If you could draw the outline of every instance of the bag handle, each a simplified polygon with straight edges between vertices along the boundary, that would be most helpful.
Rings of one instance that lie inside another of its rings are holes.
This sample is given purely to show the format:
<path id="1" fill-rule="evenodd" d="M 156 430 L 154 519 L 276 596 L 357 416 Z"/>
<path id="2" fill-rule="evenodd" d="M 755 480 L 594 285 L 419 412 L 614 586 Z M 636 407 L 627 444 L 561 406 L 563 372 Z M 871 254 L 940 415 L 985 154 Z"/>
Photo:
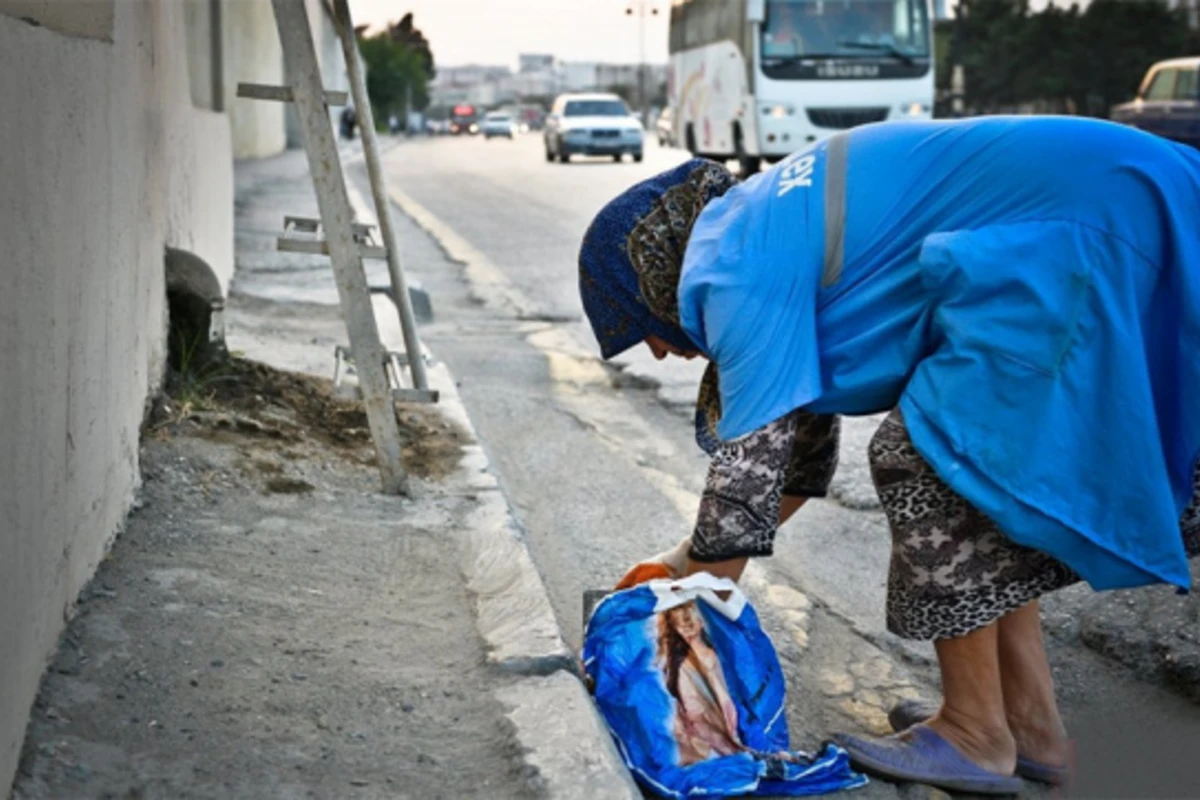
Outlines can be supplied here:
<path id="1" fill-rule="evenodd" d="M 747 599 L 735 582 L 727 578 L 719 578 L 707 572 L 700 572 L 681 579 L 667 579 L 650 581 L 646 584 L 654 593 L 656 597 L 655 613 L 660 613 L 694 600 L 700 599 L 730 620 L 735 620 L 740 616 L 747 603 Z M 718 593 L 727 593 L 727 597 L 723 599 Z"/>

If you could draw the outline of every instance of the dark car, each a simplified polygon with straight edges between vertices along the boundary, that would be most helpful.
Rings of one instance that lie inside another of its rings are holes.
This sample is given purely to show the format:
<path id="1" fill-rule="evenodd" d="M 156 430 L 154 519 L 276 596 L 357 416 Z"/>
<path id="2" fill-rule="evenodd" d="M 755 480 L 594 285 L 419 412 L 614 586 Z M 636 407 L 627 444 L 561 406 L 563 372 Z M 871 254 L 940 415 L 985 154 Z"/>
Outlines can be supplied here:
<path id="1" fill-rule="evenodd" d="M 1166 138 L 1200 148 L 1200 56 L 1163 61 L 1155 64 L 1148 71 L 1134 100 L 1112 108 L 1112 120 L 1139 128 Z"/>

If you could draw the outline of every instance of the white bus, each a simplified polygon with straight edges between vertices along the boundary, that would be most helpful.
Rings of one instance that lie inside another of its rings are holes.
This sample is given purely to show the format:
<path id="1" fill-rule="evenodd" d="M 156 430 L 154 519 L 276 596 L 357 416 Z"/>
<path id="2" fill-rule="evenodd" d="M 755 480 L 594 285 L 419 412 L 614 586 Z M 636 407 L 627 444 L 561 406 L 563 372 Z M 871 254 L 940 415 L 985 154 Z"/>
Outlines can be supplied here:
<path id="1" fill-rule="evenodd" d="M 674 113 L 674 139 L 698 157 L 739 160 L 744 175 L 756 171 L 762 160 L 774 161 L 842 129 L 887 119 L 929 119 L 934 101 L 934 71 L 932 55 L 932 0 L 671 0 L 669 94 Z"/>

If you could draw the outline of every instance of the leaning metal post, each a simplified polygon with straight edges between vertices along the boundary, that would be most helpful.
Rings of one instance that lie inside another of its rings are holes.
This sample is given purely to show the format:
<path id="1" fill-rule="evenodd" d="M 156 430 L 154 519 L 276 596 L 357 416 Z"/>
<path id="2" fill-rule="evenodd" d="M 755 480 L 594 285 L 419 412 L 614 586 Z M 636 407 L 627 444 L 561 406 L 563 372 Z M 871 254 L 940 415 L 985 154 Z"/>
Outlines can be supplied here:
<path id="1" fill-rule="evenodd" d="M 407 479 L 401 460 L 400 440 L 392 390 L 385 365 L 386 352 L 380 341 L 362 261 L 361 248 L 355 236 L 352 212 L 330 120 L 304 0 L 272 0 L 294 106 L 299 120 L 339 298 L 359 376 L 359 384 L 378 459 L 384 493 L 405 494 Z"/>
<path id="2" fill-rule="evenodd" d="M 372 109 L 369 101 L 355 32 L 347 0 L 333 0 L 338 31 L 345 57 L 357 116 L 359 120 L 367 169 L 386 256 L 391 284 L 398 311 L 414 387 L 420 391 L 429 388 L 420 342 L 416 330 L 413 311 L 404 273 L 400 261 L 399 248 L 388 196 L 384 184 Z"/>

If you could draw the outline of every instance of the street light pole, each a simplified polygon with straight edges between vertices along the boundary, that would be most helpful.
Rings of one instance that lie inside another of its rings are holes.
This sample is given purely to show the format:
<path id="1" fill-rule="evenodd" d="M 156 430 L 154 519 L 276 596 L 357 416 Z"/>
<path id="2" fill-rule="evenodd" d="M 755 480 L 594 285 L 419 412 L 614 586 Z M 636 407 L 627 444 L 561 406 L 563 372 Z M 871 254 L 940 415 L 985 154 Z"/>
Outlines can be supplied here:
<path id="1" fill-rule="evenodd" d="M 652 16 L 658 15 L 658 7 L 650 0 L 636 0 L 636 3 L 632 2 L 625 8 L 628 16 L 637 15 L 639 23 L 639 52 L 638 75 L 638 103 L 644 127 L 646 123 L 646 112 L 647 108 L 645 82 L 646 74 L 645 39 L 645 19 L 648 13 Z"/>

